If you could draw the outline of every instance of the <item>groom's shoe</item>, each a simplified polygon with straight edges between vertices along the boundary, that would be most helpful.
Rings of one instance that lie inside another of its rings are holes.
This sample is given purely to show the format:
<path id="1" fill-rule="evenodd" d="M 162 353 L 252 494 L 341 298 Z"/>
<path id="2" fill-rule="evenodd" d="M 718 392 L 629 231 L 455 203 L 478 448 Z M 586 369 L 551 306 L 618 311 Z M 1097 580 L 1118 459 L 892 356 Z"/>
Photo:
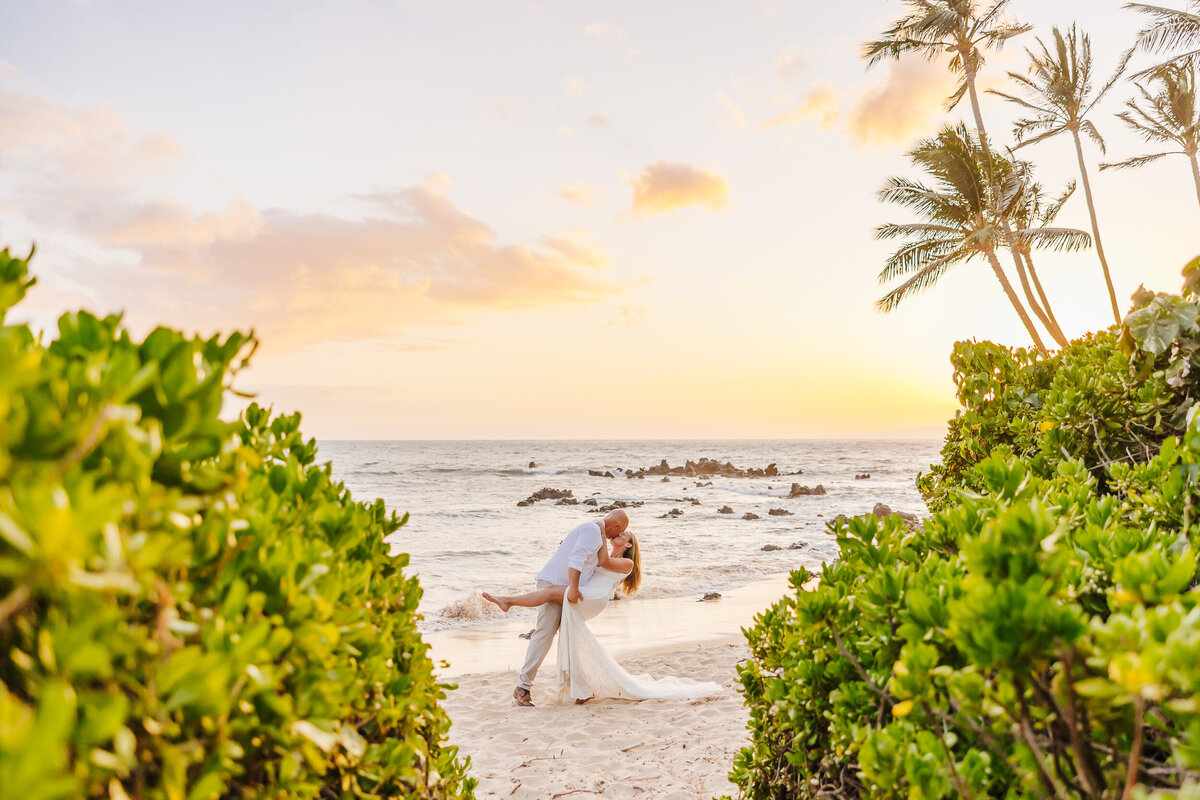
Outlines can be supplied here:
<path id="1" fill-rule="evenodd" d="M 513 696 L 518 706 L 533 707 L 534 705 L 531 698 L 531 694 L 529 690 L 519 686 L 514 689 Z"/>

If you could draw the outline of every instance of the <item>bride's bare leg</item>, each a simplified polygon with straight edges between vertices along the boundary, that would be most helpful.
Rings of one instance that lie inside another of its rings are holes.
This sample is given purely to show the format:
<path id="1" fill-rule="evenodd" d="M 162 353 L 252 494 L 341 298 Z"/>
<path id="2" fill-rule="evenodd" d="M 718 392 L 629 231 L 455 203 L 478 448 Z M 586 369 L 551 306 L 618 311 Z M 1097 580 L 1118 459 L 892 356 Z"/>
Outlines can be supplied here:
<path id="1" fill-rule="evenodd" d="M 566 587 L 561 585 L 554 585 L 517 596 L 502 596 L 498 597 L 486 592 L 482 593 L 483 598 L 499 606 L 506 613 L 512 606 L 529 607 L 537 607 L 549 602 L 555 602 L 562 603 Z"/>

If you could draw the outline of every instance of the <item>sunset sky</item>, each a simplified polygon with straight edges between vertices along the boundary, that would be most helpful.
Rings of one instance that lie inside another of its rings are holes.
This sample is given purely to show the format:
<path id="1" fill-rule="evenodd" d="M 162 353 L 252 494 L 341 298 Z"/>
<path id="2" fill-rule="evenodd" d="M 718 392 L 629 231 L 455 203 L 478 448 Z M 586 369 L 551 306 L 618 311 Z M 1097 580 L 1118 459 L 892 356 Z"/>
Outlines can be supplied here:
<path id="1" fill-rule="evenodd" d="M 813 2 L 268 2 L 142 3 L 83 1 L 7 3 L 0 26 L 0 243 L 23 253 L 35 241 L 38 284 L 22 313 L 43 328 L 68 308 L 119 311 L 139 334 L 161 323 L 204 333 L 254 327 L 263 344 L 239 386 L 282 411 L 302 410 L 307 433 L 323 438 L 783 438 L 932 433 L 955 409 L 948 355 L 955 339 L 1029 343 L 1014 312 L 982 262 L 957 267 L 933 290 L 885 316 L 872 309 L 883 290 L 874 279 L 894 244 L 872 240 L 874 225 L 913 219 L 874 198 L 887 175 L 917 176 L 903 154 L 918 139 L 970 110 L 941 111 L 953 81 L 943 65 L 909 60 L 866 70 L 859 49 L 903 10 L 899 0 Z M 1181 265 L 1200 250 L 1200 220 L 1186 160 L 1176 156 L 1139 171 L 1093 174 L 1102 232 L 1121 303 L 1138 286 L 1176 292 Z M 1050 25 L 1078 22 L 1092 34 L 1099 71 L 1107 75 L 1143 20 L 1108 0 L 1014 0 L 1011 12 L 1048 37 Z M 1069 336 L 1111 323 L 1100 267 L 1090 252 L 1038 260 L 1048 293 Z M 1122 82 L 1095 115 L 1113 161 L 1150 151 L 1113 117 L 1133 88 Z M 1072 144 L 1064 137 L 1022 150 L 1053 190 L 1076 174 Z M 1028 34 L 989 61 L 986 86 L 1003 86 L 1005 70 L 1024 70 Z M 993 135 L 1008 137 L 1012 108 L 988 95 L 983 108 Z M 1082 193 L 1069 203 L 1058 224 L 1088 228 Z"/>

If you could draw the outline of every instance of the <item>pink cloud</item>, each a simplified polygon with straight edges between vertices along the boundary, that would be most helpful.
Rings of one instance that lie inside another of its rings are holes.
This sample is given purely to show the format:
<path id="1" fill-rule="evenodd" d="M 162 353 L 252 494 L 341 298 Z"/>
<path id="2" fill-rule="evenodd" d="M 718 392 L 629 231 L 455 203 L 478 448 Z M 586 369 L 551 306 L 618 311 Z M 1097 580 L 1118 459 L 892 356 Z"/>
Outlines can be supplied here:
<path id="1" fill-rule="evenodd" d="M 640 217 L 669 211 L 691 205 L 705 206 L 715 211 L 721 211 L 727 206 L 728 186 L 725 180 L 717 174 L 683 163 L 669 163 L 662 159 L 644 168 L 642 172 L 630 182 L 633 189 L 631 212 Z"/>

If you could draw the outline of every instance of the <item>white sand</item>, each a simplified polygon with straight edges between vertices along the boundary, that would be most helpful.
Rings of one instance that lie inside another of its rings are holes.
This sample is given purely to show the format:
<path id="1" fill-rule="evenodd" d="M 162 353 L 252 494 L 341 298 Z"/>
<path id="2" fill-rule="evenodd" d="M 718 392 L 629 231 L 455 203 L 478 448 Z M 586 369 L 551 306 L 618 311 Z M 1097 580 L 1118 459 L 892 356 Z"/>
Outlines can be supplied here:
<path id="1" fill-rule="evenodd" d="M 445 705 L 453 721 L 450 740 L 472 759 L 470 774 L 478 780 L 477 797 L 552 800 L 559 798 L 660 798 L 664 800 L 706 799 L 735 792 L 727 777 L 733 757 L 745 741 L 747 715 L 738 693 L 735 665 L 748 654 L 740 636 L 619 659 L 629 672 L 682 676 L 721 683 L 727 691 L 718 697 L 688 701 L 625 701 L 601 698 L 582 706 L 558 704 L 549 658 L 533 690 L 534 708 L 517 707 L 512 699 L 516 671 L 464 674 L 454 678 L 460 687 L 450 693 Z"/>

